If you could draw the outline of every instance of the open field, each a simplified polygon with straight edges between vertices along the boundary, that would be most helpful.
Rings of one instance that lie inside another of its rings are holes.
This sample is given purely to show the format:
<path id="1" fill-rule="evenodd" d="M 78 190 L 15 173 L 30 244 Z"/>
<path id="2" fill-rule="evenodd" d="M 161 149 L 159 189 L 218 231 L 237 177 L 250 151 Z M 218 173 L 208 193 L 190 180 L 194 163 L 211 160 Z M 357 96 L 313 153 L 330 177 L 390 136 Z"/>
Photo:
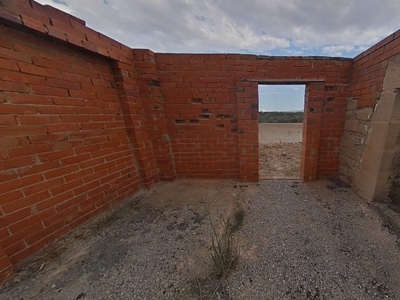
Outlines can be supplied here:
<path id="1" fill-rule="evenodd" d="M 302 141 L 302 131 L 303 123 L 260 123 L 259 126 L 259 144 L 282 143 L 297 143 Z"/>
<path id="2" fill-rule="evenodd" d="M 260 179 L 277 179 L 281 178 L 292 179 L 296 179 L 300 178 L 301 159 L 302 123 L 264 123 L 259 125 L 259 147 L 260 155 L 259 159 L 260 163 Z"/>

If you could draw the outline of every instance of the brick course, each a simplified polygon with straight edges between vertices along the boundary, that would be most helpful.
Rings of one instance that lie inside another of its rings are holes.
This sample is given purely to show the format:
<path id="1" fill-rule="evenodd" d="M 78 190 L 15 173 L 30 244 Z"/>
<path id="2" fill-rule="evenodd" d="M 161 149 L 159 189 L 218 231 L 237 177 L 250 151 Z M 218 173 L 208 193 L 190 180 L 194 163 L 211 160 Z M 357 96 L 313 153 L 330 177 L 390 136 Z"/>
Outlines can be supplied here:
<path id="1" fill-rule="evenodd" d="M 243 181 L 258 181 L 258 96 L 257 87 L 258 83 L 304 83 L 307 87 L 305 103 L 304 140 L 302 179 L 312 180 L 337 176 L 339 167 L 339 147 L 346 114 L 347 84 L 351 67 L 351 60 L 308 57 L 272 57 L 249 55 L 225 54 L 166 54 L 156 53 L 155 58 L 158 66 L 160 86 L 165 103 L 165 112 L 175 160 L 176 173 L 178 177 L 202 177 L 225 178 L 239 177 Z"/>

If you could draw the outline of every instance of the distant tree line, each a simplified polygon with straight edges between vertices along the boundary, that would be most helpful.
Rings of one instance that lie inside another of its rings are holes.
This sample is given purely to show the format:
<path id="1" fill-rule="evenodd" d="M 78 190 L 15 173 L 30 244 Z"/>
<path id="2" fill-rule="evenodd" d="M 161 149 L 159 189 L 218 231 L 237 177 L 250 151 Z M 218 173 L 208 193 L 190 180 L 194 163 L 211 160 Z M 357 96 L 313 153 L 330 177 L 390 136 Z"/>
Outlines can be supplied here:
<path id="1" fill-rule="evenodd" d="M 274 111 L 276 112 L 259 112 L 259 123 L 302 123 L 303 121 L 303 112 L 299 111 L 300 112 L 278 112 Z"/>

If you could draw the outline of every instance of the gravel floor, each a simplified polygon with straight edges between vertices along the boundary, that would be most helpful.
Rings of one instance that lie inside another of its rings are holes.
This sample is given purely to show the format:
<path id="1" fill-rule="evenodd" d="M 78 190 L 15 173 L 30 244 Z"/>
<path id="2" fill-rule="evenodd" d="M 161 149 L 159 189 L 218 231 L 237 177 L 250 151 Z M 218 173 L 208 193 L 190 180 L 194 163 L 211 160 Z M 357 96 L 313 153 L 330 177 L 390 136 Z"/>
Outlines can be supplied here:
<path id="1" fill-rule="evenodd" d="M 212 180 L 178 180 L 172 183 L 161 183 L 149 191 L 136 197 L 115 209 L 114 212 L 76 230 L 66 237 L 58 241 L 21 267 L 21 271 L 9 282 L 1 288 L 0 299 L 224 299 L 400 299 L 400 250 L 397 236 L 372 208 L 349 189 L 324 181 L 306 184 L 295 181 L 264 181 L 257 184 L 245 184 L 232 181 Z M 209 276 L 212 269 L 209 255 L 212 233 L 210 218 L 218 225 L 219 216 L 228 217 L 241 208 L 245 211 L 244 224 L 235 236 L 240 242 L 240 257 L 239 264 L 229 277 L 213 286 L 213 296 L 205 296 L 208 285 L 202 285 Z"/>

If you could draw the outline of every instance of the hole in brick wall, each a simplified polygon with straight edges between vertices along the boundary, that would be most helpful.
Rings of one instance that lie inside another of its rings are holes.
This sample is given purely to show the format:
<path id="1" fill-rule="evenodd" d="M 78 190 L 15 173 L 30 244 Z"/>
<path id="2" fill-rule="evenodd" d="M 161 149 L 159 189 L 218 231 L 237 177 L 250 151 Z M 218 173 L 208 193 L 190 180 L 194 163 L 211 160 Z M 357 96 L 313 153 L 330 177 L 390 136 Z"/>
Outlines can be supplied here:
<path id="1" fill-rule="evenodd" d="M 49 24 L 53 26 L 54 26 L 53 23 L 52 18 L 49 18 Z"/>
<path id="2" fill-rule="evenodd" d="M 231 129 L 231 133 L 234 134 L 238 133 L 238 129 Z"/>
<path id="3" fill-rule="evenodd" d="M 316 109 L 314 108 L 310 108 L 310 112 L 316 112 Z"/>
<path id="4" fill-rule="evenodd" d="M 185 120 L 181 119 L 176 119 L 175 122 L 175 124 L 185 124 Z"/>
<path id="5" fill-rule="evenodd" d="M 155 80 L 149 80 L 148 83 L 149 86 L 158 87 L 160 86 L 160 82 Z"/>
<path id="6" fill-rule="evenodd" d="M 328 97 L 327 100 L 329 102 L 333 102 L 334 101 L 334 97 Z"/>
<path id="7" fill-rule="evenodd" d="M 189 122 L 189 124 L 199 124 L 200 121 L 197 119 L 190 119 Z"/>
<path id="8" fill-rule="evenodd" d="M 212 114 L 211 110 L 207 109 L 202 109 L 202 114 L 201 112 L 200 118 L 206 119 L 210 119 L 210 117 Z"/>
<path id="9" fill-rule="evenodd" d="M 223 124 L 217 124 L 216 127 L 218 129 L 224 129 L 225 125 Z"/>
<path id="10" fill-rule="evenodd" d="M 325 108 L 325 112 L 332 112 L 335 110 L 332 108 Z"/>
<path id="11" fill-rule="evenodd" d="M 245 88 L 243 87 L 237 87 L 236 90 L 238 92 L 244 92 L 245 90 Z"/>
<path id="12" fill-rule="evenodd" d="M 238 123 L 237 119 L 231 119 L 231 123 L 236 124 L 234 123 Z"/>
<path id="13" fill-rule="evenodd" d="M 152 106 L 152 110 L 159 110 L 163 108 L 161 105 L 158 105 L 156 104 Z"/>
<path id="14" fill-rule="evenodd" d="M 196 104 L 200 104 L 204 101 L 203 100 L 202 98 L 193 98 L 191 102 L 192 103 Z"/>
<path id="15" fill-rule="evenodd" d="M 324 86 L 324 91 L 336 91 L 336 87 L 334 86 Z"/>
<path id="16" fill-rule="evenodd" d="M 238 130 L 238 133 L 242 135 L 243 133 L 244 135 L 244 130 Z"/>
<path id="17" fill-rule="evenodd" d="M 252 109 L 257 109 L 257 111 L 259 107 L 258 103 L 252 103 L 251 106 Z"/>
<path id="18" fill-rule="evenodd" d="M 88 38 L 85 32 L 84 34 L 86 42 L 87 40 L 88 42 Z"/>
<path id="19" fill-rule="evenodd" d="M 228 119 L 232 118 L 232 115 L 228 114 L 217 114 L 216 117 L 218 119 Z"/>

